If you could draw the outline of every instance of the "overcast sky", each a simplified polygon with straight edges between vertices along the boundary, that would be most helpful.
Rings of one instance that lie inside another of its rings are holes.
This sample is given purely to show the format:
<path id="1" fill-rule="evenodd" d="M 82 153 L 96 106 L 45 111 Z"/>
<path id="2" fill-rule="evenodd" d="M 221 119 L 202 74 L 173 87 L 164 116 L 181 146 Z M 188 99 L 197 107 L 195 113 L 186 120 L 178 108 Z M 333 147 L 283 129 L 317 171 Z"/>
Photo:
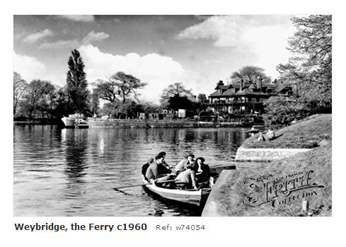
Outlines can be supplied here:
<path id="1" fill-rule="evenodd" d="M 211 94 L 217 82 L 221 80 L 226 82 L 230 75 L 244 66 L 250 65 L 262 67 L 267 75 L 274 79 L 278 76 L 275 67 L 280 63 L 286 63 L 290 55 L 287 49 L 287 39 L 293 35 L 295 29 L 291 22 L 292 15 L 243 15 L 197 16 L 180 15 L 170 16 L 155 16 L 151 15 L 139 16 L 82 16 L 52 16 L 36 16 L 14 15 L 14 71 L 19 73 L 28 83 L 34 79 L 48 80 L 55 84 L 62 86 L 66 84 L 67 62 L 72 49 L 79 49 L 83 59 L 88 82 L 93 82 L 99 79 L 106 79 L 113 74 L 120 71 L 130 74 L 149 84 L 141 91 L 142 99 L 157 103 L 162 90 L 170 84 L 177 82 L 181 82 L 196 95 L 200 93 Z"/>

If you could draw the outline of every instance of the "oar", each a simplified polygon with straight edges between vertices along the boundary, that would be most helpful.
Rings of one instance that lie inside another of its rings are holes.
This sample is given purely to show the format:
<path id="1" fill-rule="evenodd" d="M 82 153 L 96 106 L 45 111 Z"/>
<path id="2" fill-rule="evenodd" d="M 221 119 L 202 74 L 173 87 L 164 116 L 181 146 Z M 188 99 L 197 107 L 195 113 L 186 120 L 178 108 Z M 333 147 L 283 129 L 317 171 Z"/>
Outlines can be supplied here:
<path id="1" fill-rule="evenodd" d="M 120 189 L 135 187 L 147 185 L 143 183 L 142 184 L 138 184 L 134 185 L 125 186 L 114 188 L 113 189 L 117 191 L 120 191 Z M 177 182 L 174 180 L 167 180 L 163 181 L 159 181 L 154 184 L 161 184 L 166 183 Z M 179 181 L 178 183 L 180 183 Z"/>

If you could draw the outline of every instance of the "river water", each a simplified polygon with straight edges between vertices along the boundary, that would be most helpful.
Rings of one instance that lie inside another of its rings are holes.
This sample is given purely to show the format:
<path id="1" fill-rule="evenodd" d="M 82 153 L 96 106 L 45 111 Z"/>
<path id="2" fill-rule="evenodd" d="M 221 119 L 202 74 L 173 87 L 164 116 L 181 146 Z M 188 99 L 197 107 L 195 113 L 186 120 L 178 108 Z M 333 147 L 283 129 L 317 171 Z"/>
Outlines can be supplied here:
<path id="1" fill-rule="evenodd" d="M 57 126 L 41 125 L 14 125 L 14 132 L 13 204 L 14 216 L 124 216 L 128 217 L 137 216 L 199 216 L 202 209 L 194 206 L 188 206 L 161 200 L 149 194 L 140 186 L 123 189 L 124 193 L 118 192 L 112 189 L 116 187 L 141 184 L 140 168 L 149 157 L 153 157 L 161 151 L 167 152 L 166 163 L 174 165 L 189 151 L 193 152 L 196 157 L 202 156 L 210 166 L 228 164 L 238 148 L 247 136 L 247 129 L 239 128 L 196 128 L 177 129 L 171 128 L 131 129 L 61 129 Z"/>

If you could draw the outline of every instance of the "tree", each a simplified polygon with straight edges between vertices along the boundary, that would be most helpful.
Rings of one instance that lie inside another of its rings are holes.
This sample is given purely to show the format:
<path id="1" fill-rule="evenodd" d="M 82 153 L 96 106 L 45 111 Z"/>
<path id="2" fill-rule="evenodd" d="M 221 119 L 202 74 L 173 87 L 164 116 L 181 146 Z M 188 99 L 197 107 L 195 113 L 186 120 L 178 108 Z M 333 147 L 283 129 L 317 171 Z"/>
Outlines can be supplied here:
<path id="1" fill-rule="evenodd" d="M 50 112 L 51 100 L 52 102 L 55 88 L 50 82 L 46 81 L 38 80 L 33 80 L 28 86 L 24 98 L 23 102 L 22 100 L 21 108 L 28 113 L 28 117 L 31 119 L 39 114 L 43 117 L 45 113 Z"/>
<path id="2" fill-rule="evenodd" d="M 100 98 L 106 100 L 110 102 L 117 102 L 122 101 L 123 105 L 126 101 L 126 100 L 132 96 L 134 99 L 138 100 L 137 97 L 138 95 L 137 90 L 143 88 L 148 83 L 143 83 L 137 78 L 129 74 L 125 74 L 124 72 L 118 72 L 113 75 L 106 81 L 101 79 L 97 80 L 94 84 L 97 86 L 97 90 Z"/>
<path id="3" fill-rule="evenodd" d="M 130 96 L 133 95 L 133 96 L 137 101 L 137 97 L 138 95 L 137 90 L 143 88 L 148 83 L 144 83 L 135 77 L 129 74 L 125 74 L 124 72 L 118 72 L 110 78 L 118 82 L 118 86 L 120 91 L 120 97 L 122 98 L 122 102 L 125 103 L 126 99 Z"/>
<path id="4" fill-rule="evenodd" d="M 138 113 L 139 108 L 135 101 L 129 101 L 129 100 L 124 103 L 120 102 L 108 102 L 104 104 L 102 110 L 101 109 L 102 114 L 117 118 L 128 118 L 128 117 L 132 118 L 137 116 L 137 111 Z"/>
<path id="5" fill-rule="evenodd" d="M 89 113 L 89 101 L 88 103 L 90 93 L 87 87 L 88 86 L 86 78 L 86 74 L 84 71 L 84 64 L 80 55 L 79 51 L 75 49 L 72 52 L 72 56 L 70 56 L 68 62 L 68 66 L 69 70 L 67 74 L 67 91 L 69 98 L 69 107 L 70 111 L 76 111 L 79 113 Z"/>
<path id="6" fill-rule="evenodd" d="M 190 101 L 194 100 L 194 96 L 191 89 L 189 90 L 185 88 L 182 84 L 183 83 L 173 83 L 175 84 L 171 84 L 166 88 L 164 89 L 161 96 L 161 100 L 160 100 L 162 105 L 167 106 L 169 105 L 169 100 L 174 97 L 178 98 L 176 97 L 185 97 Z"/>
<path id="7" fill-rule="evenodd" d="M 288 49 L 293 53 L 287 64 L 278 64 L 277 69 L 280 74 L 280 80 L 289 82 L 294 85 L 294 94 L 288 99 L 280 99 L 287 101 L 284 103 L 270 101 L 266 102 L 267 117 L 271 119 L 277 110 L 282 112 L 282 116 L 284 116 L 284 109 L 293 117 L 291 118 L 299 119 L 305 116 L 317 113 L 326 113 L 331 112 L 332 108 L 332 17 L 327 15 L 311 15 L 313 16 L 292 19 L 293 24 L 298 28 L 293 37 L 288 40 Z M 300 113 L 301 108 L 304 109 L 304 114 Z M 288 106 L 285 108 L 280 106 L 284 105 Z M 299 109 L 293 112 L 292 109 Z"/>
<path id="8" fill-rule="evenodd" d="M 24 92 L 28 85 L 24 79 L 16 72 L 14 72 L 13 75 L 13 113 L 15 117 L 16 115 L 19 103 L 22 98 Z"/>
<path id="9" fill-rule="evenodd" d="M 95 113 L 97 116 L 99 109 L 99 93 L 97 89 L 94 89 L 92 94 L 91 95 L 91 112 L 94 116 Z"/>
<path id="10" fill-rule="evenodd" d="M 172 110 L 185 109 L 191 109 L 193 105 L 192 101 L 191 101 L 185 96 L 179 96 L 177 93 L 176 95 L 172 97 L 168 100 L 168 104 L 169 108 L 174 109 Z"/>
<path id="11" fill-rule="evenodd" d="M 109 79 L 111 80 L 106 81 L 99 79 L 94 83 L 92 84 L 96 85 L 96 90 L 100 98 L 107 101 L 111 103 L 120 101 L 119 94 L 120 96 L 120 91 L 119 89 L 116 81 Z"/>
<path id="12" fill-rule="evenodd" d="M 308 102 L 316 106 L 315 111 L 331 111 L 332 95 L 332 17 L 327 15 L 315 15 L 310 17 L 296 18 L 291 19 L 293 23 L 297 28 L 297 32 L 289 40 L 289 50 L 293 53 L 293 57 L 291 57 L 288 64 L 281 64 L 277 66 L 281 79 L 290 81 L 294 83 L 297 89 L 297 97 L 303 97 Z"/>
<path id="13" fill-rule="evenodd" d="M 208 103 L 208 100 L 206 94 L 200 94 L 202 93 L 198 94 L 197 99 L 198 102 L 201 103 Z"/>
<path id="14" fill-rule="evenodd" d="M 233 83 L 237 83 L 241 81 L 239 80 L 242 80 L 247 83 L 255 83 L 258 77 L 261 77 L 263 81 L 264 82 L 266 83 L 270 82 L 271 79 L 264 73 L 264 69 L 259 67 L 253 66 L 247 66 L 243 67 L 239 70 L 235 72 L 234 71 L 230 77 Z"/>
<path id="15" fill-rule="evenodd" d="M 66 90 L 67 84 L 66 86 L 62 88 L 58 88 L 56 94 L 56 100 L 55 98 L 56 106 L 54 110 L 53 109 L 53 114 L 59 118 L 59 119 L 63 117 L 63 116 L 67 116 L 69 112 L 69 97 Z"/>

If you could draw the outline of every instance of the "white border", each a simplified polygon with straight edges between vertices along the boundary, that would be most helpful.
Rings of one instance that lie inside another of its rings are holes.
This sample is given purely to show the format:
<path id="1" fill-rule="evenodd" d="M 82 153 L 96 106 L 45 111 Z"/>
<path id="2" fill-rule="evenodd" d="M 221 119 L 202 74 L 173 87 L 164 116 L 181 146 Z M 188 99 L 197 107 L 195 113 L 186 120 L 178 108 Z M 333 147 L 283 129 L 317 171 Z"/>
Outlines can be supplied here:
<path id="1" fill-rule="evenodd" d="M 342 155 L 344 146 L 341 140 L 345 139 L 341 127 L 345 123 L 342 107 L 345 103 L 341 94 L 345 92 L 345 54 L 344 29 L 345 18 L 344 7 L 336 1 L 303 1 L 299 0 L 283 1 L 266 0 L 258 1 L 221 1 L 217 0 L 209 1 L 189 1 L 185 0 L 165 1 L 154 0 L 138 1 L 129 0 L 125 1 L 73 1 L 62 0 L 53 2 L 40 0 L 23 1 L 15 0 L 3 4 L 1 9 L 1 56 L 2 86 L 6 86 L 1 98 L 2 112 L 1 131 L 2 135 L 1 150 L 4 157 L 1 163 L 3 168 L 1 177 L 2 199 L 0 232 L 2 237 L 2 242 L 15 246 L 22 246 L 35 244 L 35 246 L 58 246 L 67 245 L 100 246 L 104 244 L 120 245 L 118 244 L 145 246 L 153 245 L 174 246 L 185 244 L 197 246 L 213 246 L 217 245 L 244 246 L 340 246 L 335 243 L 345 243 L 343 238 L 344 232 L 345 212 L 345 187 L 343 183 L 345 172 L 345 163 Z M 333 14 L 333 147 L 333 217 L 323 218 L 245 218 L 189 218 L 104 218 L 100 217 L 86 218 L 40 218 L 12 217 L 13 189 L 12 171 L 13 137 L 12 112 L 12 79 L 13 33 L 13 16 L 18 14 L 164 14 Z M 146 232 L 129 232 L 112 234 L 93 232 L 69 232 L 65 234 L 47 233 L 32 233 L 14 232 L 13 222 L 40 223 L 52 222 L 69 224 L 75 222 L 87 224 L 91 222 L 111 223 L 140 222 L 146 222 L 151 228 L 158 224 L 205 224 L 208 230 L 201 232 L 160 232 L 153 230 Z"/>

